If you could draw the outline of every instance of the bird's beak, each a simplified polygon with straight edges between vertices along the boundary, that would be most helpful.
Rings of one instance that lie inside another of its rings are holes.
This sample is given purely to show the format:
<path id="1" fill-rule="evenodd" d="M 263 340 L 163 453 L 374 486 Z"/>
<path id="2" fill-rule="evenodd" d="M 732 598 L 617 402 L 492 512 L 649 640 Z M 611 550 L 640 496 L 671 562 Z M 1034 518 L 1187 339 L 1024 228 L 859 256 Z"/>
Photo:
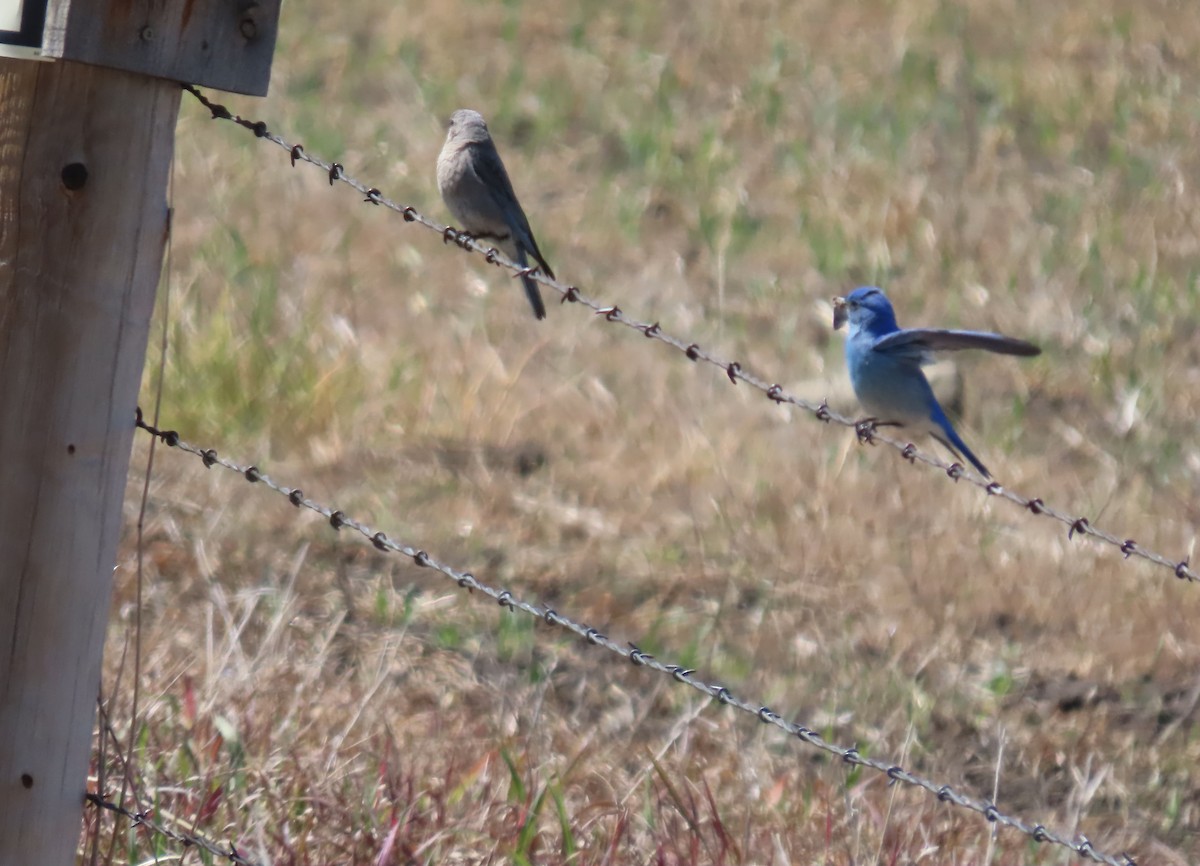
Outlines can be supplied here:
<path id="1" fill-rule="evenodd" d="M 839 296 L 832 299 L 834 312 L 833 323 L 834 330 L 840 329 L 845 324 L 848 319 L 848 310 L 845 298 Z"/>

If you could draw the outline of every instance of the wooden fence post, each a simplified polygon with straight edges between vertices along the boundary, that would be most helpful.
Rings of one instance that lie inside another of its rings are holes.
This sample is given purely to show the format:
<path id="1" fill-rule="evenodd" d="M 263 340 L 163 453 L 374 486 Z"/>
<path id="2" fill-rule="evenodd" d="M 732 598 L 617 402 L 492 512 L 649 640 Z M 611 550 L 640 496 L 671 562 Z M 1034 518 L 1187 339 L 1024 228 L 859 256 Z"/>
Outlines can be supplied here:
<path id="1" fill-rule="evenodd" d="M 191 0 L 184 4 L 140 0 L 51 0 L 46 22 L 47 53 L 64 59 L 50 63 L 0 58 L 0 864 L 72 864 L 77 844 L 136 405 L 168 223 L 166 192 L 183 80 L 265 94 L 277 23 L 278 0 Z"/>
<path id="2" fill-rule="evenodd" d="M 167 226 L 166 190 L 181 90 L 173 82 L 70 62 L 42 63 L 0 60 L 0 861 L 13 864 L 67 864 L 73 861 L 77 840 L 136 404 Z"/>

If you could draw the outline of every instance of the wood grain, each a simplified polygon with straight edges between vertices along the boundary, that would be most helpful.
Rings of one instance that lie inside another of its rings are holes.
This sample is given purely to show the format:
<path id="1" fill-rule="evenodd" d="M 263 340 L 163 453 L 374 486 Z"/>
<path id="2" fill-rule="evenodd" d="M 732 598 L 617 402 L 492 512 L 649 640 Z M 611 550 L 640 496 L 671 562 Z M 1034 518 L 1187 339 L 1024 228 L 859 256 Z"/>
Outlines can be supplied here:
<path id="1" fill-rule="evenodd" d="M 50 0 L 45 31 L 46 55 L 251 95 L 266 95 L 268 86 L 280 11 L 281 0 Z"/>
<path id="2" fill-rule="evenodd" d="M 168 81 L 64 61 L 48 64 L 0 59 L 0 577 L 0 862 L 69 865 L 78 839 L 101 662 L 139 385 L 167 227 L 166 191 L 181 90 Z"/>

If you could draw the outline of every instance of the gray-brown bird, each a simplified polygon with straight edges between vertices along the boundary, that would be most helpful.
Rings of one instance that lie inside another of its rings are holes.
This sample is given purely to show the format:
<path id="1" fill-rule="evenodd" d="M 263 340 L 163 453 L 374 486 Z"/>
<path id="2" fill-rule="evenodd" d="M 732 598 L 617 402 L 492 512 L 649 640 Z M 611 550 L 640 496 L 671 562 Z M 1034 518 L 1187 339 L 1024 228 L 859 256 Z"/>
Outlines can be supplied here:
<path id="1" fill-rule="evenodd" d="M 478 240 L 493 241 L 498 249 L 523 268 L 528 266 L 527 255 L 536 260 L 541 270 L 553 280 L 554 274 L 542 255 L 482 116 L 474 110 L 459 109 L 451 116 L 446 140 L 437 162 L 437 178 L 439 190 L 446 205 L 463 230 Z M 537 283 L 527 275 L 521 276 L 528 299 L 538 319 L 545 318 L 546 312 Z"/>

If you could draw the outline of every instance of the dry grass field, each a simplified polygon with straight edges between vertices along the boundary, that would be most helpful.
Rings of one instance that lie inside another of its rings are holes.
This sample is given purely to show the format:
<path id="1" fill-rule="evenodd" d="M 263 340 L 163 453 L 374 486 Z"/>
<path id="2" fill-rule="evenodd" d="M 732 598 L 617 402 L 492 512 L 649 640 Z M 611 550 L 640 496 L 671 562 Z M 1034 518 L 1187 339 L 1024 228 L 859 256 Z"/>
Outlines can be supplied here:
<path id="1" fill-rule="evenodd" d="M 828 739 L 905 766 L 1143 864 L 1200 862 L 1200 588 L 1063 529 L 783 406 L 575 305 L 555 304 L 539 324 L 510 276 L 386 211 L 207 112 L 185 93 L 178 134 L 169 297 L 160 295 L 155 333 L 168 336 L 165 371 L 152 344 L 141 403 L 150 409 L 163 371 L 162 424 L 528 600 L 545 603 L 814 728 Z M 678 0 L 323 4 L 287 2 L 269 99 L 214 96 L 424 213 L 448 221 L 433 175 L 449 112 L 465 105 L 486 114 L 545 255 L 562 278 L 793 389 L 815 383 L 844 411 L 842 335 L 831 330 L 828 298 L 866 282 L 885 286 L 903 324 L 993 329 L 1039 342 L 1040 358 L 962 357 L 963 435 L 1001 481 L 1177 559 L 1193 552 L 1200 516 L 1200 17 L 1188 3 L 1003 0 Z M 143 808 L 270 864 L 735 864 L 1068 863 L 1078 858 L 835 760 L 693 692 L 483 599 L 177 450 L 156 449 L 142 547 L 139 723 L 133 738 Z M 150 442 L 138 436 L 102 682 L 115 732 L 130 738 L 138 550 L 135 528 Z M 120 864 L 220 861 L 89 814 L 80 850 Z M 103 760 L 114 796 L 121 763 L 109 742 Z"/>

